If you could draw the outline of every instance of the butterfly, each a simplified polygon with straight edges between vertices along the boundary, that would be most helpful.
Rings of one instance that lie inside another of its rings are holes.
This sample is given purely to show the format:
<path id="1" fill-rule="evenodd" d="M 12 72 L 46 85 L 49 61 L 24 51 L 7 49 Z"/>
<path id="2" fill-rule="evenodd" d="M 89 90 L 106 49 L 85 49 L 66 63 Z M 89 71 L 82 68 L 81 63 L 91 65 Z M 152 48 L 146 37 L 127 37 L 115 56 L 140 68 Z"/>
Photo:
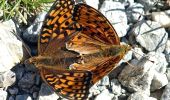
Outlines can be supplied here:
<path id="1" fill-rule="evenodd" d="M 120 45 L 120 41 L 118 36 L 115 30 L 105 16 L 97 10 L 92 7 L 82 3 L 75 4 L 74 0 L 58 0 L 54 2 L 54 3 L 46 16 L 39 36 L 38 43 L 38 56 L 33 57 L 29 59 L 29 63 L 33 63 L 39 70 L 41 77 L 45 83 L 52 87 L 57 94 L 62 96 L 68 99 L 77 100 L 87 99 L 89 92 L 89 88 L 97 82 L 114 69 L 116 68 L 116 65 L 130 49 L 130 47 L 126 45 Z"/>

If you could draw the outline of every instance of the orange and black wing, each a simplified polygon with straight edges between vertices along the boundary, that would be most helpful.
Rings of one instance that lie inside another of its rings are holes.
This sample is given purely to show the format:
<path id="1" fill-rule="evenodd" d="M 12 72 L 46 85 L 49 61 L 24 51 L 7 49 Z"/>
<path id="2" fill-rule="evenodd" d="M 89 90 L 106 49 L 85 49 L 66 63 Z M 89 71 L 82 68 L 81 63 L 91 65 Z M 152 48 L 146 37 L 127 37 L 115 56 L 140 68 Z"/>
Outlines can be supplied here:
<path id="1" fill-rule="evenodd" d="M 75 35 L 81 30 L 81 26 L 72 19 L 73 11 L 75 2 L 72 0 L 56 0 L 46 16 L 40 33 L 38 44 L 38 51 L 40 55 L 47 55 L 54 54 L 57 48 L 59 48 L 68 40 Z"/>
<path id="2" fill-rule="evenodd" d="M 81 25 L 83 29 L 82 28 L 81 34 L 76 35 L 75 37 L 70 40 L 67 44 L 67 48 L 70 50 L 73 50 L 83 54 L 89 54 L 91 50 L 92 53 L 97 51 L 101 48 L 99 47 L 110 45 L 120 45 L 120 41 L 118 36 L 115 30 L 108 20 L 107 20 L 105 16 L 97 10 L 93 8 L 92 7 L 85 4 L 77 4 L 74 9 L 73 16 L 73 20 L 80 24 Z"/>
<path id="3" fill-rule="evenodd" d="M 66 98 L 73 100 L 81 100 L 87 98 L 89 93 L 89 88 L 92 86 L 91 81 L 92 76 L 91 72 L 87 71 L 70 70 L 63 70 L 55 68 L 50 68 L 42 67 L 40 70 L 41 76 L 44 81 L 55 90 L 56 93 Z"/>

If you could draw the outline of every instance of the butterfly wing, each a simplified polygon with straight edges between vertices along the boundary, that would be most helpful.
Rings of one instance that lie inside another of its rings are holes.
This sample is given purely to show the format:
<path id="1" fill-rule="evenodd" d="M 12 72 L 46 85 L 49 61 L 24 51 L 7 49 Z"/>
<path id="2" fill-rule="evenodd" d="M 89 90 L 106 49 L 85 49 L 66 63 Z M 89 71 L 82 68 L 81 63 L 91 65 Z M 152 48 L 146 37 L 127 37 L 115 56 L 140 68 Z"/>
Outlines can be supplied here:
<path id="1" fill-rule="evenodd" d="M 72 20 L 72 17 L 74 5 L 75 2 L 72 0 L 56 0 L 51 8 L 45 18 L 45 20 L 43 24 L 42 29 L 40 33 L 38 44 L 38 49 L 39 55 L 48 55 L 53 54 L 52 55 L 57 52 L 56 48 L 60 48 L 64 43 L 76 34 L 81 30 L 81 26 L 79 24 Z"/>
<path id="2" fill-rule="evenodd" d="M 92 75 L 91 72 L 87 71 L 69 70 L 63 70 L 55 68 L 51 68 L 41 67 L 40 71 L 42 79 L 50 86 L 54 89 L 56 93 L 64 97 L 72 100 L 76 100 L 83 99 L 87 98 L 87 97 L 89 93 L 89 89 L 91 86 L 92 85 L 91 82 Z"/>

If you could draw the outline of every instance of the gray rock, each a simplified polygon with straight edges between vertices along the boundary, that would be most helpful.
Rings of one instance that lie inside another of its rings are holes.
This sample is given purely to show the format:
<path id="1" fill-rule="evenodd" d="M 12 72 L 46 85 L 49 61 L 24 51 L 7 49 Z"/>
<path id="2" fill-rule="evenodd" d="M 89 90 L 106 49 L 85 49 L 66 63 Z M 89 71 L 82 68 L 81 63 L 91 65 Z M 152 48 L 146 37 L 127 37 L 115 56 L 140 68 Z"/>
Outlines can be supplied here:
<path id="1" fill-rule="evenodd" d="M 140 60 L 139 61 L 134 59 L 134 60 L 131 61 L 131 65 L 129 65 L 125 66 L 125 67 L 122 71 L 118 77 L 119 80 L 123 86 L 127 87 L 129 91 L 133 92 L 138 91 L 144 91 L 147 93 L 145 94 L 150 94 L 150 85 L 154 75 L 154 63 L 145 58 L 144 58 Z"/>
<path id="2" fill-rule="evenodd" d="M 7 100 L 7 92 L 0 88 L 0 100 Z"/>
<path id="3" fill-rule="evenodd" d="M 14 98 L 16 97 L 13 96 L 11 96 L 7 99 L 10 100 L 16 100 Z"/>
<path id="4" fill-rule="evenodd" d="M 104 15 L 111 23 L 114 27 L 117 32 L 119 37 L 122 37 L 126 35 L 128 26 L 127 23 L 127 17 L 125 13 L 125 10 L 124 5 L 119 2 L 114 2 L 110 0 L 106 1 L 108 0 L 104 1 L 100 9 L 100 10 Z"/>
<path id="5" fill-rule="evenodd" d="M 9 88 L 8 90 L 11 95 L 14 95 L 18 94 L 18 88 L 14 87 L 15 88 Z"/>
<path id="6" fill-rule="evenodd" d="M 41 88 L 39 92 L 39 100 L 51 100 L 51 98 L 54 100 L 56 100 L 60 97 L 51 89 L 53 88 L 51 88 L 47 85 L 43 83 L 41 86 Z"/>
<path id="7" fill-rule="evenodd" d="M 18 85 L 20 88 L 25 89 L 30 89 L 33 85 L 35 82 L 35 75 L 31 73 L 25 73 L 23 77 L 22 77 L 20 81 L 19 79 Z"/>
<path id="8" fill-rule="evenodd" d="M 170 83 L 168 83 L 165 88 L 163 93 L 161 97 L 161 100 L 170 100 Z"/>
<path id="9" fill-rule="evenodd" d="M 167 69 L 166 73 L 165 73 L 167 77 L 169 82 L 170 82 L 170 68 L 167 68 Z"/>
<path id="10" fill-rule="evenodd" d="M 127 8 L 126 13 L 128 20 L 129 23 L 133 23 L 141 20 L 142 18 L 143 20 L 143 16 L 142 16 L 144 13 L 144 9 L 143 5 L 142 5 L 138 3 L 133 3 Z"/>
<path id="11" fill-rule="evenodd" d="M 155 72 L 154 78 L 153 78 L 151 86 L 151 91 L 154 91 L 163 87 L 168 84 L 168 80 L 166 75 L 164 74 L 160 74 L 162 73 Z"/>
<path id="12" fill-rule="evenodd" d="M 135 93 L 134 93 L 129 96 L 127 100 L 158 100 L 156 98 L 150 97 L 146 94 L 142 92 L 137 92 Z"/>
<path id="13" fill-rule="evenodd" d="M 168 62 L 170 63 L 170 40 L 168 40 L 166 44 L 165 53 L 167 55 L 165 55 Z"/>
<path id="14" fill-rule="evenodd" d="M 23 94 L 25 95 L 17 95 L 15 99 L 16 100 L 32 100 L 32 98 L 27 94 Z"/>
<path id="15" fill-rule="evenodd" d="M 134 33 L 138 33 L 136 35 L 136 41 L 139 42 L 140 45 L 146 49 L 146 50 L 151 51 L 163 52 L 165 48 L 166 43 L 168 38 L 168 35 L 164 28 L 161 28 L 161 25 L 157 22 L 149 21 L 148 21 L 141 22 L 141 26 L 140 24 L 139 26 L 135 28 Z"/>
<path id="16" fill-rule="evenodd" d="M 38 35 L 40 31 L 42 24 L 43 21 L 45 17 L 46 13 L 44 12 L 45 13 L 40 13 L 35 20 L 32 25 L 25 30 L 25 32 L 23 32 L 23 38 L 27 41 L 31 42 L 32 43 L 37 43 L 38 37 Z"/>
<path id="17" fill-rule="evenodd" d="M 153 9 L 154 4 L 158 1 L 156 0 L 137 0 L 137 2 L 142 4 L 143 5 L 144 5 L 146 11 L 149 11 L 152 7 Z M 159 4 L 159 3 L 158 2 L 158 4 Z"/>

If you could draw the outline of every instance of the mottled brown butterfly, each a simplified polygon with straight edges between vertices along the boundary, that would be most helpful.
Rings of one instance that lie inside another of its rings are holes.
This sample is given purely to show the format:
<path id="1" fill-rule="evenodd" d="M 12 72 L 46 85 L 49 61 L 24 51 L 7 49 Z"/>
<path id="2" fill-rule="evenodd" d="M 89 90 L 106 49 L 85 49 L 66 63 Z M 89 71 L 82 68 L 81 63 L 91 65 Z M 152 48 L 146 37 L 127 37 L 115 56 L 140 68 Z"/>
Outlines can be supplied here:
<path id="1" fill-rule="evenodd" d="M 42 78 L 44 81 L 46 83 L 54 89 L 56 93 L 66 98 L 75 100 L 84 99 L 88 97 L 90 87 L 114 69 L 115 69 L 116 65 L 130 49 L 130 47 L 126 45 L 120 45 L 120 41 L 118 36 L 115 30 L 107 19 L 97 10 L 92 7 L 82 3 L 75 4 L 74 0 L 58 0 L 54 2 L 54 3 L 45 18 L 38 41 L 38 56 L 30 58 L 29 62 L 34 64 L 38 68 Z"/>

